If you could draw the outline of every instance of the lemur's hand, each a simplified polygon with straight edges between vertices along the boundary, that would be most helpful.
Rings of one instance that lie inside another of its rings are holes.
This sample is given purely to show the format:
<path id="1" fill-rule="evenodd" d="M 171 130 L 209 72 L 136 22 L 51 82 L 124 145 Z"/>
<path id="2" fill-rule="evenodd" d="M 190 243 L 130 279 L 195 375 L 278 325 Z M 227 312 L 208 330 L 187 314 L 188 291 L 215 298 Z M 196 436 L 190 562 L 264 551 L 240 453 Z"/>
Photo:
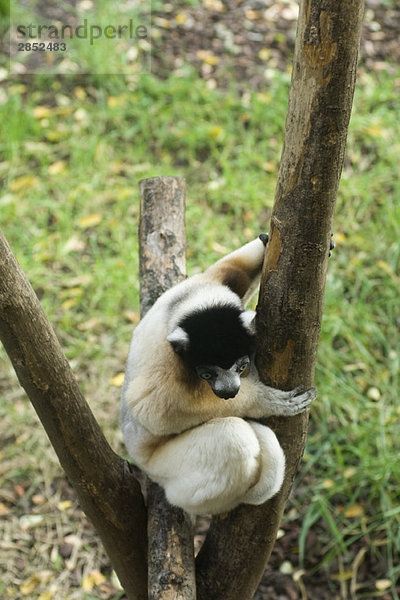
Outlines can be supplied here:
<path id="1" fill-rule="evenodd" d="M 259 239 L 263 242 L 264 246 L 266 246 L 268 241 L 269 237 L 267 233 L 263 233 L 259 235 Z"/>

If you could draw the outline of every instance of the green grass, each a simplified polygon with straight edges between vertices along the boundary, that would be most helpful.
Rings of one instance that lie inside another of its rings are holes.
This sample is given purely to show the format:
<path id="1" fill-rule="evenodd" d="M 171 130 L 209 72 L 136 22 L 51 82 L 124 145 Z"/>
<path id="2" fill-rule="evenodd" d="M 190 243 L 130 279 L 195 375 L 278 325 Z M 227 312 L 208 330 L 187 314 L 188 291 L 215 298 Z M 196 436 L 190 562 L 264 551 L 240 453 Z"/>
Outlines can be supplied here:
<path id="1" fill-rule="evenodd" d="M 110 381 L 122 369 L 138 307 L 138 263 L 137 258 L 138 180 L 148 176 L 176 174 L 187 178 L 188 271 L 192 273 L 220 256 L 220 246 L 230 250 L 267 229 L 283 136 L 288 88 L 288 76 L 277 74 L 266 94 L 253 93 L 241 99 L 233 92 L 212 91 L 187 68 L 162 82 L 146 75 L 127 84 L 120 78 L 99 79 L 84 87 L 73 79 L 38 79 L 29 84 L 14 84 L 6 89 L 6 100 L 0 106 L 0 174 L 3 184 L 0 200 L 0 224 L 52 321 L 89 400 L 113 444 L 121 448 L 117 430 L 118 390 Z M 383 73 L 362 76 L 357 90 L 334 227 L 337 246 L 329 263 L 324 316 L 316 375 L 319 396 L 313 408 L 305 463 L 291 507 L 303 522 L 299 544 L 300 564 L 308 568 L 306 542 L 311 526 L 319 523 L 322 531 L 318 549 L 321 558 L 316 568 L 336 569 L 338 559 L 354 572 L 354 543 L 367 548 L 376 561 L 379 579 L 400 577 L 400 469 L 398 457 L 399 405 L 399 282 L 400 190 L 397 159 L 400 154 L 399 80 Z M 1 429 L 9 443 L 0 450 L 10 469 L 1 475 L 1 489 L 31 480 L 32 495 L 42 476 L 48 489 L 58 468 L 43 466 L 47 460 L 57 465 L 30 408 L 17 389 L 4 351 L 0 350 Z"/>

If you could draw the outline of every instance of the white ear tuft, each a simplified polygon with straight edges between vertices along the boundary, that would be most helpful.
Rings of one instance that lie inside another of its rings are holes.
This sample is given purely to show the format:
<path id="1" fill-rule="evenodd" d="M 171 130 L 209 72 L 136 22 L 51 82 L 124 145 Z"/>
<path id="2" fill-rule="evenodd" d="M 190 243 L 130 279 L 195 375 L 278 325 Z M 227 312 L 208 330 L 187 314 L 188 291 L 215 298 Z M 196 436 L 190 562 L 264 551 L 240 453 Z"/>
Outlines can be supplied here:
<path id="1" fill-rule="evenodd" d="M 241 313 L 239 317 L 244 327 L 248 332 L 249 334 L 254 335 L 255 335 L 256 331 L 256 312 L 252 310 L 248 310 Z"/>
<path id="2" fill-rule="evenodd" d="M 179 354 L 181 352 L 187 349 L 189 345 L 189 337 L 186 331 L 182 328 L 178 326 L 168 335 L 166 339 L 172 346 L 175 352 Z"/>

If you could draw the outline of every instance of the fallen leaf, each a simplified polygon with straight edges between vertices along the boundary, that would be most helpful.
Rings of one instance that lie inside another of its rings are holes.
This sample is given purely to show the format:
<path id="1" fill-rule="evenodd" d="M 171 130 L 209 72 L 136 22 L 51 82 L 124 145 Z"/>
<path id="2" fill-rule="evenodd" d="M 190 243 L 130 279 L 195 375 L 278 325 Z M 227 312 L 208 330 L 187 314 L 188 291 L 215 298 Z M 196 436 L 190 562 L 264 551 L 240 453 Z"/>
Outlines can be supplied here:
<path id="1" fill-rule="evenodd" d="M 197 54 L 197 57 L 205 63 L 211 66 L 215 66 L 219 62 L 219 58 L 218 57 L 207 50 L 198 50 L 196 54 Z"/>
<path id="2" fill-rule="evenodd" d="M 87 331 L 93 329 L 99 325 L 100 323 L 100 319 L 94 317 L 90 319 L 82 323 L 81 323 L 77 326 L 79 331 Z"/>
<path id="3" fill-rule="evenodd" d="M 65 161 L 61 160 L 53 163 L 49 165 L 48 170 L 49 174 L 54 175 L 60 174 L 66 170 L 66 165 Z"/>
<path id="4" fill-rule="evenodd" d="M 355 475 L 357 471 L 355 467 L 350 467 L 346 469 L 343 474 L 346 479 L 348 479 L 354 476 Z"/>
<path id="5" fill-rule="evenodd" d="M 31 514 L 29 515 L 24 515 L 20 517 L 19 522 L 20 528 L 25 531 L 31 528 L 37 527 L 38 526 L 42 523 L 44 519 L 43 515 L 37 515 Z"/>
<path id="6" fill-rule="evenodd" d="M 280 573 L 284 574 L 285 575 L 289 575 L 293 573 L 294 569 L 294 568 L 291 562 L 286 560 L 282 562 L 279 568 Z"/>
<path id="7" fill-rule="evenodd" d="M 76 298 L 71 298 L 65 301 L 61 304 L 61 308 L 66 311 L 70 310 L 72 308 L 77 305 L 78 301 Z"/>
<path id="8" fill-rule="evenodd" d="M 171 23 L 167 19 L 160 17 L 155 17 L 154 22 L 154 24 L 158 27 L 160 27 L 166 29 L 170 29 L 171 27 Z"/>
<path id="9" fill-rule="evenodd" d="M 45 503 L 46 501 L 46 497 L 41 494 L 36 494 L 32 496 L 32 500 L 33 504 L 37 505 L 41 505 Z"/>
<path id="10" fill-rule="evenodd" d="M 73 503 L 69 500 L 64 500 L 66 501 L 62 501 L 58 502 L 57 507 L 60 512 L 63 512 L 68 509 L 72 507 Z"/>
<path id="11" fill-rule="evenodd" d="M 330 489 L 334 487 L 335 486 L 335 482 L 331 479 L 327 478 L 329 479 L 325 479 L 322 483 L 322 487 L 326 489 Z"/>
<path id="12" fill-rule="evenodd" d="M 84 216 L 78 222 L 78 226 L 81 228 L 88 228 L 96 226 L 102 221 L 102 215 L 98 213 L 95 213 Z"/>
<path id="13" fill-rule="evenodd" d="M 210 133 L 211 137 L 216 140 L 216 139 L 220 138 L 222 133 L 223 133 L 223 128 L 217 125 L 212 127 L 211 126 Z"/>
<path id="14" fill-rule="evenodd" d="M 40 580 L 37 575 L 35 575 L 29 579 L 24 583 L 19 586 L 20 588 L 20 592 L 25 596 L 27 596 L 31 594 L 40 583 Z"/>
<path id="15" fill-rule="evenodd" d="M 36 176 L 26 175 L 27 176 L 22 176 L 10 182 L 9 187 L 10 191 L 15 192 L 22 191 L 28 189 L 32 187 L 36 184 L 37 180 Z"/>
<path id="16" fill-rule="evenodd" d="M 74 118 L 77 122 L 82 123 L 88 120 L 88 114 L 86 110 L 82 108 L 80 108 L 76 110 L 74 114 Z"/>
<path id="17" fill-rule="evenodd" d="M 381 394 L 378 388 L 376 387 L 372 387 L 368 389 L 367 394 L 368 398 L 369 398 L 374 401 L 379 401 L 380 397 L 381 399 Z"/>
<path id="18" fill-rule="evenodd" d="M 39 105 L 34 108 L 33 113 L 34 117 L 38 119 L 41 119 L 46 118 L 50 116 L 52 112 L 50 108 L 45 106 Z"/>
<path id="19" fill-rule="evenodd" d="M 86 245 L 84 241 L 80 239 L 76 236 L 72 236 L 65 244 L 63 249 L 64 253 L 68 254 L 70 252 L 81 252 L 85 249 Z"/>
<path id="20" fill-rule="evenodd" d="M 364 507 L 359 504 L 352 504 L 344 513 L 345 517 L 349 518 L 353 518 L 362 516 L 364 513 Z"/>
<path id="21" fill-rule="evenodd" d="M 87 94 L 84 88 L 78 86 L 74 88 L 74 96 L 80 100 L 84 100 L 86 98 Z"/>
<path id="22" fill-rule="evenodd" d="M 270 58 L 271 54 L 271 52 L 270 48 L 262 48 L 258 53 L 258 57 L 263 61 L 267 62 Z"/>
<path id="23" fill-rule="evenodd" d="M 23 498 L 25 495 L 25 491 L 24 487 L 19 484 L 15 484 L 17 485 L 14 485 L 14 490 L 18 496 L 19 498 Z"/>
<path id="24" fill-rule="evenodd" d="M 116 387 L 122 387 L 124 381 L 125 375 L 125 374 L 123 371 L 112 378 L 110 381 L 111 384 Z"/>
<path id="25" fill-rule="evenodd" d="M 82 579 L 82 587 L 85 592 L 90 592 L 96 586 L 100 585 L 107 580 L 101 572 L 97 570 L 94 570 Z"/>
<path id="26" fill-rule="evenodd" d="M 217 12 L 224 12 L 226 11 L 226 7 L 222 1 L 220 0 L 203 0 L 202 4 L 205 8 L 209 10 L 213 10 Z"/>
<path id="27" fill-rule="evenodd" d="M 11 511 L 10 510 L 4 503 L 0 502 L 0 516 L 5 516 L 9 515 Z"/>
<path id="28" fill-rule="evenodd" d="M 377 263 L 377 265 L 378 267 L 389 275 L 393 275 L 393 270 L 392 268 L 387 262 L 383 260 L 379 260 Z"/>
<path id="29" fill-rule="evenodd" d="M 180 25 L 184 24 L 187 20 L 187 16 L 183 13 L 178 13 L 175 18 L 175 22 L 179 25 Z"/>
<path id="30" fill-rule="evenodd" d="M 388 579 L 380 579 L 375 582 L 375 586 L 377 590 L 382 591 L 386 590 L 391 587 L 392 583 L 392 581 Z"/>
<path id="31" fill-rule="evenodd" d="M 140 319 L 140 315 L 139 312 L 135 311 L 125 311 L 124 315 L 127 320 L 135 324 L 139 323 Z"/>

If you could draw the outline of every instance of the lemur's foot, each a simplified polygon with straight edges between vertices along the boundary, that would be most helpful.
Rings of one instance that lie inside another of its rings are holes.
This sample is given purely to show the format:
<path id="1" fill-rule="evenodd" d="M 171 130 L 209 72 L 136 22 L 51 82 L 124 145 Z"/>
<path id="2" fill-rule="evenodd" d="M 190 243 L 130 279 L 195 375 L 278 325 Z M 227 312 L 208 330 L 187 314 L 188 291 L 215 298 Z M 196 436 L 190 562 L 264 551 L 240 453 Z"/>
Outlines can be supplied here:
<path id="1" fill-rule="evenodd" d="M 266 246 L 268 241 L 269 237 L 267 233 L 263 233 L 259 235 L 259 239 L 263 242 L 264 246 Z"/>

